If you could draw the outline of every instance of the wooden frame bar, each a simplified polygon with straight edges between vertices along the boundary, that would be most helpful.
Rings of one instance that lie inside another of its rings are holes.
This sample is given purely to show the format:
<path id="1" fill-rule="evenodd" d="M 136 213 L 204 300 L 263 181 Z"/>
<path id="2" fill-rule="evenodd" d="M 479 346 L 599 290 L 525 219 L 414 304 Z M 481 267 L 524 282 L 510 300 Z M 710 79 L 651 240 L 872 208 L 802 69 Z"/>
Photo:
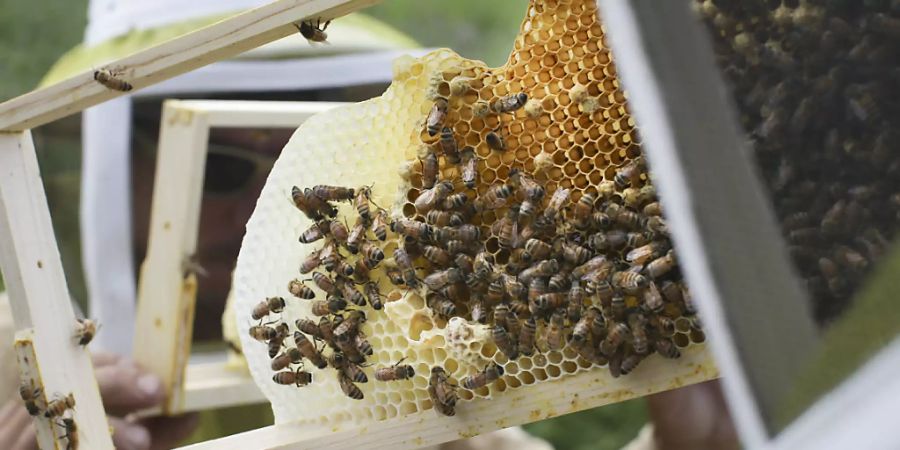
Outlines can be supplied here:
<path id="1" fill-rule="evenodd" d="M 160 412 L 170 414 L 265 401 L 249 374 L 238 374 L 221 364 L 212 365 L 200 370 L 191 370 L 189 363 L 197 284 L 197 276 L 184 270 L 185 262 L 195 253 L 198 233 L 205 163 L 210 129 L 216 127 L 243 127 L 296 128 L 314 114 L 342 104 L 331 102 L 197 101 L 167 100 L 163 105 L 147 256 L 141 267 L 135 335 L 134 357 L 136 361 L 161 377 L 167 396 Z M 226 390 L 232 395 L 225 395 L 217 390 Z"/>
<path id="2" fill-rule="evenodd" d="M 9 294 L 19 342 L 17 349 L 24 345 L 33 347 L 33 358 L 19 352 L 20 373 L 35 381 L 46 399 L 52 400 L 72 393 L 77 405 L 72 416 L 78 425 L 81 442 L 89 442 L 92 449 L 113 449 L 112 442 L 88 352 L 75 341 L 74 334 L 77 325 L 52 225 L 30 131 L 0 134 L 0 265 Z M 58 448 L 59 442 L 53 438 L 55 425 L 41 415 L 33 418 L 41 447 L 45 449 Z"/>
<path id="3" fill-rule="evenodd" d="M 278 0 L 258 8 L 243 13 L 98 68 L 112 71 L 117 77 L 138 89 L 263 45 L 298 32 L 293 24 L 305 18 L 333 19 L 377 3 L 380 0 Z M 27 130 L 77 112 L 125 93 L 109 89 L 94 80 L 94 71 L 88 71 L 54 85 L 21 96 L 0 104 L 0 130 Z"/>

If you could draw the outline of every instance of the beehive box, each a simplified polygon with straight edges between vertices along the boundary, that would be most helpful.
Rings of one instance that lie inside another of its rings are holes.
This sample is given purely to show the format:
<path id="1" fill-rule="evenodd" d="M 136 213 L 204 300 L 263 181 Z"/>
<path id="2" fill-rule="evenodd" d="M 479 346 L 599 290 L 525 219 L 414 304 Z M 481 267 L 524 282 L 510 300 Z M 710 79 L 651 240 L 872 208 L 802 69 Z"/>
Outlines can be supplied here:
<path id="1" fill-rule="evenodd" d="M 288 324 L 292 335 L 296 318 L 313 318 L 309 301 L 296 299 L 288 291 L 288 281 L 299 278 L 298 267 L 319 245 L 301 245 L 296 239 L 313 224 L 291 204 L 291 188 L 319 185 L 372 186 L 371 204 L 389 209 L 393 219 L 423 220 L 426 213 L 415 206 L 424 191 L 421 158 L 440 149 L 440 133 L 429 133 L 425 122 L 436 102 L 447 101 L 446 126 L 459 149 L 471 146 L 477 161 L 478 182 L 472 191 L 456 186 L 474 204 L 491 189 L 509 181 L 512 168 L 532 177 L 547 190 L 540 211 L 558 189 L 571 192 L 562 215 L 570 221 L 576 204 L 585 194 L 636 212 L 655 201 L 646 169 L 635 170 L 617 185 L 613 180 L 623 169 L 640 165 L 640 143 L 615 71 L 593 1 L 575 0 L 567 2 L 532 2 L 507 65 L 493 70 L 480 62 L 466 60 L 448 50 L 439 50 L 420 59 L 402 58 L 395 63 L 394 83 L 381 97 L 313 117 L 298 130 L 275 165 L 248 226 L 235 274 L 236 310 L 243 346 L 254 378 L 273 405 L 278 423 L 293 420 L 332 430 L 434 409 L 428 390 L 431 368 L 442 366 L 457 384 L 494 362 L 504 367 L 504 375 L 486 387 L 459 390 L 461 414 L 474 414 L 478 402 L 493 401 L 528 392 L 554 392 L 575 396 L 580 389 L 601 389 L 605 394 L 588 402 L 573 402 L 570 410 L 535 414 L 532 420 L 668 389 L 715 377 L 717 373 L 701 343 L 706 339 L 685 301 L 667 301 L 663 310 L 646 314 L 654 326 L 664 317 L 677 327 L 669 339 L 681 349 L 682 358 L 667 361 L 654 354 L 628 375 L 615 379 L 601 358 L 585 359 L 571 344 L 557 351 L 540 344 L 532 355 L 510 358 L 496 347 L 490 326 L 476 322 L 465 304 L 448 318 L 426 305 L 427 289 L 393 285 L 384 273 L 397 247 L 398 236 L 392 232 L 383 248 L 389 259 L 372 271 L 386 302 L 381 312 L 365 307 L 368 319 L 361 328 L 375 352 L 366 359 L 369 382 L 357 384 L 364 396 L 360 401 L 344 396 L 333 368 L 319 370 L 307 363 L 301 369 L 312 374 L 312 384 L 301 388 L 274 384 L 266 345 L 249 338 L 251 312 L 262 299 L 278 296 L 288 299 L 284 311 L 263 319 Z M 495 224 L 508 210 L 506 203 L 496 210 L 486 208 L 466 219 L 480 228 L 479 245 L 492 254 L 498 268 L 508 268 L 516 250 L 502 247 Z M 372 371 L 402 361 L 416 371 L 410 380 L 375 383 Z M 624 272 L 628 251 L 641 246 L 637 244 L 592 249 L 592 255 L 603 255 Z M 522 107 L 506 113 L 495 110 L 498 99 L 522 93 L 529 98 Z M 440 153 L 441 178 L 458 182 L 461 170 Z M 337 219 L 352 226 L 358 215 L 349 203 L 339 203 Z M 631 293 L 619 299 L 627 310 L 642 311 L 643 293 Z M 415 264 L 422 279 L 439 269 L 420 256 Z M 499 133 L 506 150 L 490 149 L 488 133 Z M 677 268 L 658 280 L 679 283 Z M 593 296 L 588 301 L 606 312 L 610 308 Z M 538 335 L 546 338 L 548 325 L 538 320 Z M 607 319 L 610 325 L 628 321 L 611 313 Z M 669 243 L 664 231 L 652 238 Z"/>

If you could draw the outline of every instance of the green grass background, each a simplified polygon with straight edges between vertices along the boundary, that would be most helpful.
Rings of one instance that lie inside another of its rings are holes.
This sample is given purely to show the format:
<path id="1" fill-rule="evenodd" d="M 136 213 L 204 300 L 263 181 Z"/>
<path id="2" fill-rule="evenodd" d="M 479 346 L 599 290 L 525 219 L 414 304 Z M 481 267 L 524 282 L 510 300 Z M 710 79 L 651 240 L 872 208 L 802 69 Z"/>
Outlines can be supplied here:
<path id="1" fill-rule="evenodd" d="M 527 5 L 526 0 L 389 0 L 371 8 L 366 12 L 407 33 L 427 47 L 450 47 L 467 58 L 480 59 L 493 66 L 502 65 L 509 54 Z M 81 41 L 86 20 L 86 0 L 0 0 L 0 97 L 4 100 L 32 89 L 60 55 Z M 557 449 L 586 450 L 617 449 L 632 439 L 647 418 L 644 401 L 636 400 L 552 419 L 526 426 L 529 431 L 552 442 Z M 64 143 L 37 140 L 42 170 L 48 180 L 46 188 L 51 199 L 56 190 L 77 190 L 78 152 L 59 149 Z M 74 251 L 63 250 L 63 254 L 77 254 L 77 203 L 51 204 L 57 236 Z M 69 280 L 73 292 L 84 291 L 78 276 Z M 77 258 L 70 258 L 65 267 L 81 267 Z M 45 151 L 49 145 L 55 150 L 51 153 Z"/>

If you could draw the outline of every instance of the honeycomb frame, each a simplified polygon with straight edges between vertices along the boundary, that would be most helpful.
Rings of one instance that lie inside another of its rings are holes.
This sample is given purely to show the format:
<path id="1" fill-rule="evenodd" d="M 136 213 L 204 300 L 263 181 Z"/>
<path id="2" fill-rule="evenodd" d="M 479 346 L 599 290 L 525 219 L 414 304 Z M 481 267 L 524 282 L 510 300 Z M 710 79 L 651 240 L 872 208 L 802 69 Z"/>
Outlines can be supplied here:
<path id="1" fill-rule="evenodd" d="M 248 226 L 235 277 L 238 323 L 253 376 L 273 405 L 277 422 L 293 421 L 335 429 L 345 423 L 359 425 L 425 411 L 433 407 L 426 391 L 428 368 L 440 361 L 455 381 L 472 374 L 492 360 L 505 365 L 506 373 L 501 381 L 471 392 L 460 390 L 464 412 L 472 399 L 478 402 L 538 388 L 563 390 L 566 381 L 583 375 L 613 393 L 593 406 L 715 377 L 716 372 L 702 346 L 692 346 L 661 378 L 652 360 L 627 377 L 616 381 L 577 356 L 571 347 L 510 362 L 491 344 L 485 327 L 459 319 L 437 320 L 420 296 L 395 290 L 382 276 L 379 284 L 388 295 L 383 314 L 373 314 L 363 328 L 377 352 L 367 361 L 377 368 L 408 357 L 417 371 L 414 379 L 387 384 L 360 384 L 366 398 L 357 402 L 342 395 L 333 373 L 304 368 L 313 373 L 314 385 L 296 390 L 273 384 L 264 345 L 247 340 L 249 310 L 262 298 L 279 295 L 289 298 L 285 282 L 297 276 L 296 267 L 314 246 L 297 246 L 296 237 L 312 223 L 291 206 L 289 193 L 292 185 L 339 184 L 351 186 L 373 185 L 373 203 L 394 207 L 394 216 L 413 215 L 406 200 L 416 198 L 409 191 L 422 185 L 414 166 L 423 146 L 436 141 L 424 132 L 424 120 L 437 96 L 448 96 L 468 102 L 473 108 L 450 108 L 447 121 L 467 126 L 454 130 L 461 147 L 472 144 L 482 161 L 479 188 L 483 192 L 486 183 L 506 178 L 515 160 L 527 171 L 543 173 L 549 189 L 558 186 L 575 189 L 574 201 L 584 192 L 596 192 L 601 181 L 613 179 L 618 168 L 640 154 L 634 124 L 625 107 L 626 96 L 619 87 L 592 1 L 574 1 L 557 4 L 574 12 L 559 23 L 545 20 L 552 15 L 544 1 L 531 4 L 507 70 L 486 68 L 483 63 L 465 60 L 447 50 L 438 50 L 418 60 L 402 57 L 395 65 L 394 83 L 382 97 L 313 117 L 300 128 L 277 161 Z M 476 105 L 521 89 L 529 91 L 529 103 L 509 117 L 481 115 Z M 551 69 L 562 78 L 537 90 L 544 71 L 518 82 L 531 63 L 514 66 L 527 53 L 538 69 L 562 62 L 564 67 Z M 509 147 L 534 144 L 528 148 L 497 154 L 483 144 L 486 134 L 498 129 Z M 292 299 L 280 317 L 285 323 L 310 315 L 308 303 Z M 316 405 L 315 417 L 298 409 L 298 405 Z M 538 43 L 549 41 L 550 51 L 537 52 Z M 341 205 L 339 218 L 350 217 L 348 205 Z M 687 346 L 693 338 L 685 332 L 680 346 Z M 579 43 L 578 50 L 559 51 Z M 702 341 L 704 336 L 695 334 L 693 341 Z M 488 215 L 483 224 L 497 219 Z M 581 58 L 594 51 L 595 58 Z"/>

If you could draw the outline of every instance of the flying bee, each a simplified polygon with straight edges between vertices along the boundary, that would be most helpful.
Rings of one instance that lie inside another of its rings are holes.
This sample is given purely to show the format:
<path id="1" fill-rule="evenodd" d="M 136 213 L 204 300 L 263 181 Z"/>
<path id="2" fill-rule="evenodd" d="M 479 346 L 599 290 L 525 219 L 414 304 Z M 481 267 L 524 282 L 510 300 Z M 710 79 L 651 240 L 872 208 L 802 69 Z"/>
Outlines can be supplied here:
<path id="1" fill-rule="evenodd" d="M 640 176 L 643 169 L 643 159 L 636 159 L 619 168 L 614 177 L 614 182 L 620 189 L 624 189 L 628 187 L 637 187 L 640 182 Z"/>
<path id="2" fill-rule="evenodd" d="M 259 320 L 271 313 L 279 313 L 285 308 L 285 300 L 281 297 L 271 297 L 258 303 L 253 309 L 251 315 L 254 320 Z"/>
<path id="3" fill-rule="evenodd" d="M 79 345 L 83 347 L 90 343 L 98 331 L 99 327 L 95 321 L 90 319 L 76 319 L 77 321 L 74 337 Z"/>
<path id="4" fill-rule="evenodd" d="M 596 199 L 594 195 L 586 193 L 575 203 L 572 218 L 574 226 L 579 229 L 587 228 L 591 222 L 591 217 Z"/>
<path id="5" fill-rule="evenodd" d="M 75 407 L 75 399 L 73 394 L 70 392 L 67 396 L 58 398 L 49 402 L 43 416 L 49 418 L 57 417 L 63 415 L 66 411 Z"/>
<path id="6" fill-rule="evenodd" d="M 376 368 L 374 375 L 376 380 L 381 381 L 395 381 L 409 379 L 416 375 L 412 365 L 403 365 L 399 364 L 404 360 L 402 359 L 390 367 Z"/>
<path id="7" fill-rule="evenodd" d="M 66 450 L 78 450 L 79 446 L 79 442 L 78 429 L 76 422 L 73 418 L 61 418 L 62 423 L 61 425 L 65 432 L 64 436 L 67 441 Z"/>
<path id="8" fill-rule="evenodd" d="M 485 136 L 485 141 L 491 150 L 500 151 L 506 151 L 506 144 L 503 138 L 499 133 L 494 131 L 489 131 Z"/>
<path id="9" fill-rule="evenodd" d="M 505 373 L 503 367 L 495 363 L 490 363 L 487 367 L 477 374 L 468 376 L 462 380 L 462 384 L 466 389 L 473 390 L 480 388 L 498 379 Z"/>
<path id="10" fill-rule="evenodd" d="M 313 194 L 322 199 L 328 201 L 349 201 L 353 199 L 355 194 L 354 189 L 340 186 L 317 185 L 312 188 Z"/>
<path id="11" fill-rule="evenodd" d="M 492 338 L 496 346 L 506 355 L 508 359 L 513 360 L 519 356 L 518 346 L 513 341 L 512 337 L 502 325 L 495 323 L 492 329 Z"/>
<path id="12" fill-rule="evenodd" d="M 538 202 L 543 198 L 546 192 L 545 188 L 523 172 L 515 167 L 514 169 L 510 170 L 509 177 L 513 184 L 517 186 L 522 193 L 524 197 L 533 201 Z"/>
<path id="13" fill-rule="evenodd" d="M 112 90 L 127 92 L 133 89 L 133 86 L 129 83 L 121 79 L 111 71 L 106 69 L 102 69 L 94 71 L 93 76 L 94 80 L 101 84 L 105 87 Z"/>
<path id="14" fill-rule="evenodd" d="M 302 21 L 299 25 L 295 23 L 294 25 L 302 36 L 310 43 L 327 43 L 327 34 L 325 31 L 330 23 L 330 19 L 323 24 L 321 24 L 321 19 L 318 19 L 314 25 L 312 21 Z"/>
<path id="15" fill-rule="evenodd" d="M 562 349 L 565 344 L 565 337 L 564 333 L 565 329 L 565 316 L 563 312 L 558 310 L 551 315 L 550 322 L 546 335 L 547 348 L 552 351 L 557 351 Z"/>
<path id="16" fill-rule="evenodd" d="M 523 271 L 519 275 L 519 279 L 524 282 L 530 282 L 531 279 L 535 277 L 548 277 L 559 271 L 559 262 L 555 259 L 548 259 L 536 263 Z"/>
<path id="17" fill-rule="evenodd" d="M 628 327 L 625 323 L 618 322 L 613 327 L 609 329 L 606 338 L 600 343 L 600 348 L 603 353 L 607 355 L 612 355 L 619 346 L 631 335 Z"/>
<path id="18" fill-rule="evenodd" d="M 289 281 L 288 287 L 288 291 L 294 296 L 298 298 L 305 299 L 313 299 L 315 296 L 315 292 L 311 288 L 307 286 L 301 281 L 297 279 Z"/>
<path id="19" fill-rule="evenodd" d="M 553 249 L 551 245 L 545 242 L 535 238 L 532 238 L 527 240 L 524 247 L 526 259 L 530 261 L 540 261 L 549 258 L 552 253 Z"/>
<path id="20" fill-rule="evenodd" d="M 41 410 L 37 403 L 42 392 L 41 388 L 34 387 L 33 383 L 29 385 L 22 382 L 19 387 L 19 393 L 24 403 L 26 408 L 31 416 L 36 416 L 40 414 Z"/>
<path id="21" fill-rule="evenodd" d="M 303 356 L 297 348 L 289 348 L 289 349 L 277 356 L 271 360 L 271 369 L 276 372 L 286 368 L 291 364 L 296 364 L 301 362 Z"/>
<path id="22" fill-rule="evenodd" d="M 298 387 L 306 386 L 312 382 L 312 374 L 304 371 L 298 368 L 296 371 L 282 371 L 273 375 L 272 380 L 279 385 L 294 385 Z"/>
<path id="23" fill-rule="evenodd" d="M 651 278 L 656 279 L 670 272 L 674 267 L 676 263 L 673 252 L 670 250 L 667 254 L 648 263 L 646 267 L 646 272 Z"/>
<path id="24" fill-rule="evenodd" d="M 368 383 L 368 377 L 359 365 L 351 362 L 342 354 L 336 351 L 329 360 L 332 367 L 355 383 Z"/>
<path id="25" fill-rule="evenodd" d="M 467 146 L 462 149 L 461 154 L 462 163 L 461 172 L 461 179 L 465 186 L 470 189 L 474 189 L 477 183 L 478 176 L 477 165 L 478 159 L 475 153 L 474 148 L 470 146 Z"/>
<path id="26" fill-rule="evenodd" d="M 420 158 L 422 174 L 422 183 L 424 189 L 430 189 L 434 187 L 439 173 L 439 164 L 437 155 L 432 151 L 426 151 L 424 158 Z"/>
<path id="27" fill-rule="evenodd" d="M 459 164 L 460 160 L 460 154 L 451 128 L 447 127 L 442 127 L 440 138 L 440 143 L 444 156 L 448 163 L 453 164 Z"/>
<path id="28" fill-rule="evenodd" d="M 435 136 L 440 129 L 446 115 L 449 105 L 446 99 L 441 98 L 437 98 L 426 119 L 426 128 L 429 136 Z"/>
<path id="29" fill-rule="evenodd" d="M 330 314 L 335 314 L 346 308 L 347 304 L 346 300 L 340 297 L 331 296 L 326 300 L 316 300 L 311 303 L 311 311 L 313 315 L 320 316 L 324 316 Z"/>
<path id="30" fill-rule="evenodd" d="M 453 184 L 449 181 L 440 181 L 433 188 L 424 190 L 420 192 L 418 197 L 414 200 L 414 206 L 419 213 L 424 214 L 443 202 L 446 198 L 453 190 Z"/>
<path id="31" fill-rule="evenodd" d="M 412 263 L 411 259 L 406 251 L 401 248 L 397 248 L 394 252 L 393 257 L 401 273 L 404 282 L 409 288 L 414 289 L 419 286 L 419 281 Z"/>
<path id="32" fill-rule="evenodd" d="M 657 287 L 656 283 L 650 282 L 647 289 L 644 291 L 643 302 L 643 308 L 651 312 L 657 313 L 661 312 L 664 306 L 664 300 L 662 294 Z"/>
<path id="33" fill-rule="evenodd" d="M 262 342 L 266 342 L 275 338 L 278 334 L 277 330 L 273 328 L 266 325 L 259 325 L 255 326 L 251 326 L 249 329 L 249 335 L 258 341 Z"/>
<path id="34" fill-rule="evenodd" d="M 514 206 L 509 209 L 499 223 L 498 242 L 501 248 L 509 249 L 518 247 L 518 220 L 519 208 Z"/>
<path id="35" fill-rule="evenodd" d="M 535 318 L 532 316 L 525 321 L 518 336 L 518 352 L 526 356 L 530 356 L 534 353 L 535 339 L 537 332 L 537 324 Z"/>
<path id="36" fill-rule="evenodd" d="M 365 285 L 365 290 L 368 301 L 372 308 L 376 310 L 380 310 L 384 307 L 381 299 L 381 294 L 378 286 L 376 282 L 372 281 L 368 281 Z"/>
<path id="37" fill-rule="evenodd" d="M 306 274 L 310 272 L 316 268 L 321 264 L 321 259 L 319 258 L 321 253 L 321 249 L 314 251 L 307 256 L 301 264 L 299 270 L 301 274 Z"/>
<path id="38" fill-rule="evenodd" d="M 521 92 L 517 94 L 512 94 L 498 98 L 498 99 L 491 103 L 491 109 L 497 113 L 510 113 L 524 106 L 528 99 L 527 94 Z"/>
<path id="39" fill-rule="evenodd" d="M 636 353 L 643 354 L 647 354 L 649 344 L 646 331 L 646 327 L 647 319 L 642 313 L 633 313 L 628 316 L 628 324 L 632 338 L 631 343 L 633 348 Z"/>
<path id="40" fill-rule="evenodd" d="M 426 296 L 426 303 L 438 316 L 443 318 L 448 319 L 456 315 L 457 309 L 454 303 L 441 293 L 433 292 L 429 292 Z"/>
<path id="41" fill-rule="evenodd" d="M 378 263 L 384 259 L 384 254 L 382 249 L 377 246 L 373 243 L 368 241 L 363 241 L 360 246 L 360 251 L 367 261 L 367 265 L 372 268 L 378 265 Z"/>
<path id="42" fill-rule="evenodd" d="M 681 355 L 679 350 L 672 340 L 668 338 L 658 338 L 654 343 L 655 348 L 657 352 L 662 356 L 666 358 L 675 359 L 680 357 Z"/>
<path id="43" fill-rule="evenodd" d="M 347 376 L 343 371 L 338 371 L 338 378 L 341 389 L 344 394 L 348 397 L 355 400 L 360 400 L 364 398 L 364 395 L 360 388 L 354 384 L 352 379 Z"/>
<path id="44" fill-rule="evenodd" d="M 371 187 L 365 186 L 357 189 L 354 201 L 355 207 L 360 217 L 367 223 L 372 220 L 370 207 Z"/>
<path id="45" fill-rule="evenodd" d="M 455 385 L 451 383 L 448 375 L 443 367 L 433 366 L 429 382 L 429 392 L 432 396 L 435 403 L 439 403 L 448 406 L 452 408 L 457 404 L 458 398 Z"/>
<path id="46" fill-rule="evenodd" d="M 614 272 L 610 280 L 612 285 L 621 289 L 628 293 L 638 293 L 647 287 L 648 281 L 646 277 L 635 272 L 629 270 L 625 271 Z"/>

